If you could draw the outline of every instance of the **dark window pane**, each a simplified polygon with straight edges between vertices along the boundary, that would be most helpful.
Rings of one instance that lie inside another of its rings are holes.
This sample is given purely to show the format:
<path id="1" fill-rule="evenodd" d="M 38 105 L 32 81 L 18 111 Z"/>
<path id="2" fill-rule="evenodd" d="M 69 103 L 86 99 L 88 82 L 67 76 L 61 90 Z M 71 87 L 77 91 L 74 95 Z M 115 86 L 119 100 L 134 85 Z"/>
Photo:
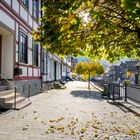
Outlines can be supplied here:
<path id="1" fill-rule="evenodd" d="M 30 1 L 26 0 L 21 0 L 24 5 L 24 6 L 28 8 L 28 2 Z"/>
<path id="2" fill-rule="evenodd" d="M 27 35 L 26 35 L 22 33 L 20 35 L 20 40 L 19 53 L 19 61 L 25 63 L 27 63 Z"/>
<path id="3" fill-rule="evenodd" d="M 38 44 L 35 44 L 34 42 L 33 47 L 33 65 L 38 66 Z"/>
<path id="4" fill-rule="evenodd" d="M 39 10 L 38 0 L 34 0 L 33 3 L 33 15 L 36 20 L 38 20 Z"/>

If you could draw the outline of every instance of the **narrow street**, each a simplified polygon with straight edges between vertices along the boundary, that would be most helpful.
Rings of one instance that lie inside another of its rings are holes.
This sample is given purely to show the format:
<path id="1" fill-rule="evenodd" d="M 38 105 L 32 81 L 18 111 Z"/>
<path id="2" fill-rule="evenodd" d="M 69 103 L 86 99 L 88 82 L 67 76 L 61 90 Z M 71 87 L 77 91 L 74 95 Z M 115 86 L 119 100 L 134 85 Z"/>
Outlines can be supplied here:
<path id="1" fill-rule="evenodd" d="M 50 90 L 35 96 L 31 97 L 32 104 L 24 109 L 17 111 L 10 111 L 0 116 L 0 140 L 101 140 L 105 139 L 118 140 L 140 140 L 140 118 L 123 108 L 119 106 L 109 104 L 107 101 L 101 98 L 101 93 L 92 86 L 91 91 L 88 91 L 86 82 L 69 82 L 66 84 L 67 88 L 66 89 L 54 90 Z"/>

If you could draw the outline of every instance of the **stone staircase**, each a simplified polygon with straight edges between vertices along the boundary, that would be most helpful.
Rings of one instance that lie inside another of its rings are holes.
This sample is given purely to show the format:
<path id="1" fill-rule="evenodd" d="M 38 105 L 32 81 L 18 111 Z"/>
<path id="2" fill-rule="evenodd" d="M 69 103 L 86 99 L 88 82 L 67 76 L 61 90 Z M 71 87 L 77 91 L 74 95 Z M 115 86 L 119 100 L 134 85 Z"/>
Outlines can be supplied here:
<path id="1" fill-rule="evenodd" d="M 15 91 L 8 88 L 8 86 L 4 85 L 2 81 L 0 81 L 0 108 L 9 109 L 14 109 L 14 105 Z M 21 109 L 31 104 L 31 103 L 29 100 L 28 102 L 26 97 L 22 97 L 20 94 L 20 93 L 17 92 L 16 95 L 16 107 L 17 111 L 19 109 Z"/>
<path id="2" fill-rule="evenodd" d="M 54 82 L 53 84 L 53 88 L 56 89 L 62 89 L 66 88 L 65 84 L 63 84 L 59 82 Z"/>

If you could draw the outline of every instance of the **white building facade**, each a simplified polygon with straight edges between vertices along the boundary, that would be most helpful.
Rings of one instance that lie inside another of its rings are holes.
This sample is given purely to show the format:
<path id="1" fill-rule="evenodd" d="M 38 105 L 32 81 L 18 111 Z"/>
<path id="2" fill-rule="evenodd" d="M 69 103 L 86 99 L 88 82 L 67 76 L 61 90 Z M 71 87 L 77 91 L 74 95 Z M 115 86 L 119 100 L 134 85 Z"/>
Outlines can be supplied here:
<path id="1" fill-rule="evenodd" d="M 44 50 L 42 50 L 42 88 L 45 89 L 50 89 L 52 86 L 53 82 L 58 81 L 58 83 L 61 79 L 61 61 L 60 57 L 57 56 L 53 54 L 49 53 Z"/>
<path id="2" fill-rule="evenodd" d="M 24 96 L 28 96 L 29 88 L 29 84 L 31 87 L 31 95 L 34 95 L 40 92 L 45 85 L 49 86 L 55 81 L 60 81 L 62 76 L 64 75 L 62 61 L 59 57 L 50 53 L 46 52 L 40 45 L 40 44 L 35 42 L 32 36 L 32 32 L 37 30 L 37 27 L 41 24 L 39 20 L 41 16 L 41 0 L 0 0 L 0 74 L 10 81 L 14 83 L 14 85 L 18 87 L 18 89 Z M 67 72 L 69 71 L 69 67 L 67 67 Z"/>
<path id="3" fill-rule="evenodd" d="M 40 67 L 41 69 L 40 60 L 40 54 L 41 50 L 40 48 L 40 44 L 35 42 L 32 37 L 32 31 L 37 29 L 40 23 L 39 22 L 40 13 L 41 9 L 41 0 L 1 0 L 0 3 L 0 51 L 1 55 L 0 62 L 0 73 L 6 78 L 12 81 L 14 81 L 14 84 L 18 87 L 18 91 L 19 90 L 25 94 L 27 94 L 23 92 L 29 91 L 27 89 L 29 83 L 31 86 L 33 95 L 36 92 L 40 92 L 41 88 L 41 72 Z"/>

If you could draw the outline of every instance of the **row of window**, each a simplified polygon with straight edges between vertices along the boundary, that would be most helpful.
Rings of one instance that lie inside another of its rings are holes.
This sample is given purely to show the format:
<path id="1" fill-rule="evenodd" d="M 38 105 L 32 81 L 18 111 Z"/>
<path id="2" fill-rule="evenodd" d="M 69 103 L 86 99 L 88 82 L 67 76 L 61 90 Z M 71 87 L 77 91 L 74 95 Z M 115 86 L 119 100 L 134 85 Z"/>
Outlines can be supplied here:
<path id="1" fill-rule="evenodd" d="M 33 10 L 33 16 L 38 22 L 39 16 L 39 1 L 37 0 L 33 0 L 33 2 L 32 7 L 33 5 L 32 10 L 33 8 L 32 12 Z M 21 0 L 21 1 L 26 8 L 28 9 L 29 7 L 29 0 Z"/>
<path id="2" fill-rule="evenodd" d="M 27 65 L 28 61 L 27 62 L 28 59 L 28 54 L 27 56 L 28 52 L 28 39 L 27 35 L 22 32 L 20 33 L 20 37 L 19 52 L 19 62 L 26 63 Z M 33 48 L 32 53 L 32 59 L 33 65 L 38 66 L 38 54 L 39 56 L 38 51 L 39 47 L 38 44 L 34 43 L 33 44 L 32 50 Z"/>

